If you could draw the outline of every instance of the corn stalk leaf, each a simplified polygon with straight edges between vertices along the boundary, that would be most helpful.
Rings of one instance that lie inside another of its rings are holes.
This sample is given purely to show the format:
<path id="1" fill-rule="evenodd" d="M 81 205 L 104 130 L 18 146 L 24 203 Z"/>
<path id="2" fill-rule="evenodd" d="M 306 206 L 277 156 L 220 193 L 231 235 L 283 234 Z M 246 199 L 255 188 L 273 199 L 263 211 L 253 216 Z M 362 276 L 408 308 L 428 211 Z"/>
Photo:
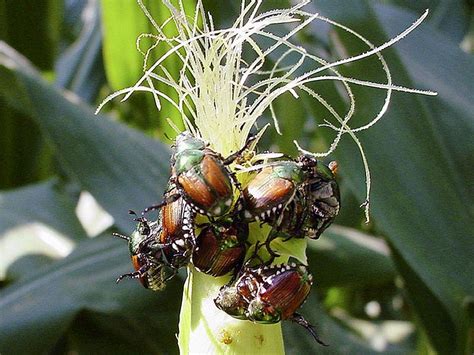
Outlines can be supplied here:
<path id="1" fill-rule="evenodd" d="M 79 102 L 77 97 L 69 93 L 62 94 L 42 80 L 20 55 L 4 44 L 0 49 L 0 89 L 10 104 L 35 118 L 54 149 L 62 166 L 72 180 L 78 182 L 82 189 L 89 191 L 106 211 L 114 217 L 117 225 L 124 230 L 132 229 L 133 223 L 127 213 L 128 209 L 141 210 L 149 205 L 157 202 L 169 177 L 169 154 L 164 145 L 104 116 L 95 116 L 90 108 Z"/>
<path id="2" fill-rule="evenodd" d="M 63 257 L 69 253 L 76 242 L 86 239 L 87 235 L 75 214 L 77 199 L 67 194 L 63 186 L 54 179 L 46 182 L 9 191 L 0 193 L 0 255 L 0 278 L 4 278 L 9 267 L 11 268 L 7 278 L 10 282 L 36 269 L 34 262 L 30 266 L 29 270 L 25 266 L 21 272 L 18 267 L 11 267 L 12 263 L 20 257 L 31 254 L 40 254 L 55 258 Z"/>
<path id="3" fill-rule="evenodd" d="M 473 231 L 472 189 L 466 181 L 472 181 L 472 171 L 465 159 L 472 161 L 472 140 L 474 125 L 471 116 L 474 108 L 469 96 L 473 91 L 474 62 L 472 58 L 461 52 L 455 44 L 425 23 L 421 28 L 399 44 L 400 50 L 388 50 L 384 52 L 397 84 L 436 90 L 440 95 L 436 98 L 426 98 L 403 94 L 394 95 L 389 111 L 383 121 L 361 136 L 372 170 L 373 187 L 372 198 L 372 213 L 378 230 L 386 236 L 399 257 L 399 269 L 405 279 L 416 310 L 434 347 L 441 353 L 465 351 L 469 321 L 468 309 L 473 305 L 474 285 L 471 281 L 474 247 L 471 236 Z M 318 11 L 358 31 L 375 43 L 382 43 L 414 21 L 414 17 L 406 13 L 385 7 L 374 8 L 365 1 L 317 3 Z M 341 165 L 341 175 L 347 178 L 357 196 L 363 201 L 363 173 L 353 146 L 348 140 L 344 140 L 335 155 Z M 349 77 L 363 77 L 380 83 L 385 80 L 375 61 L 353 63 L 340 70 Z M 357 126 L 381 105 L 375 90 L 354 88 L 357 99 L 364 104 L 351 126 Z M 364 52 L 366 48 L 345 33 L 333 32 L 339 54 L 346 55 Z M 342 110 L 345 106 L 341 101 L 337 107 Z"/>
<path id="4" fill-rule="evenodd" d="M 393 281 L 397 274 L 395 267 L 390 254 L 389 248 L 383 240 L 366 234 L 354 229 L 335 225 L 330 228 L 317 240 L 308 241 L 308 247 L 307 252 L 309 267 L 315 278 L 316 287 L 365 287 L 382 285 Z"/>
<path id="5" fill-rule="evenodd" d="M 424 0 L 420 1 L 400 0 L 392 0 L 388 2 L 420 14 L 428 8 L 430 9 L 431 14 L 429 18 L 429 23 L 441 33 L 443 33 L 451 38 L 454 42 L 460 42 L 468 31 L 470 18 L 469 13 L 469 5 L 467 1 L 461 0 Z"/>
<path id="6" fill-rule="evenodd" d="M 103 54 L 108 82 L 115 91 L 134 85 L 148 67 L 169 49 L 169 45 L 164 43 L 156 44 L 158 32 L 139 6 L 136 1 L 122 0 L 101 0 L 103 35 Z M 165 119 L 169 118 L 179 129 L 184 129 L 180 113 L 165 99 L 160 102 L 161 109 L 158 113 L 153 96 L 149 95 L 132 101 L 136 111 L 140 112 L 142 117 L 134 117 L 134 122 L 140 122 L 144 128 L 158 128 L 161 138 L 173 137 L 177 134 L 169 126 Z M 158 26 L 163 25 L 170 15 L 168 8 L 160 1 L 146 0 L 142 2 Z M 173 99 L 177 97 L 174 90 L 160 83 L 156 88 Z M 179 76 L 179 63 L 170 63 L 166 65 L 166 70 L 174 77 Z M 195 5 L 195 1 L 184 2 L 188 14 L 192 14 Z M 167 36 L 172 37 L 177 35 L 170 26 L 164 26 L 163 31 Z M 152 49 L 146 62 L 144 63 L 146 51 Z M 147 35 L 138 42 L 136 41 L 140 35 Z"/>
<path id="7" fill-rule="evenodd" d="M 57 60 L 55 68 L 56 76 L 56 85 L 69 90 L 73 92 L 86 102 L 93 102 L 96 98 L 99 91 L 105 82 L 105 74 L 103 65 L 102 50 L 102 38 L 100 18 L 100 14 L 98 5 L 95 1 L 93 7 L 91 1 L 87 7 L 80 12 L 84 21 L 76 20 L 75 25 L 81 25 L 82 29 L 75 42 L 70 45 L 61 55 Z M 71 9 L 66 15 L 73 16 L 76 10 Z"/>

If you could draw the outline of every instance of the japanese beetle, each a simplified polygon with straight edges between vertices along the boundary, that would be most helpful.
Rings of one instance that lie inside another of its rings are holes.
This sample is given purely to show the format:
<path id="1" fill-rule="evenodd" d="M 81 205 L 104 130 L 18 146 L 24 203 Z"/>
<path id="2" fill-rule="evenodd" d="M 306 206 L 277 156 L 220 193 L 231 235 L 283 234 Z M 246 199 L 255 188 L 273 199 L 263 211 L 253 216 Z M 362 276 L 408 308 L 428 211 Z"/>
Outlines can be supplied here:
<path id="1" fill-rule="evenodd" d="M 161 231 L 156 236 L 157 241 L 160 245 L 162 249 L 162 261 L 173 270 L 174 274 L 180 267 L 186 266 L 189 262 L 194 248 L 195 239 L 194 232 L 194 224 L 195 214 L 190 205 L 181 197 L 174 201 L 167 203 L 159 209 L 158 221 L 161 225 Z M 176 194 L 177 190 L 175 186 L 171 185 L 165 195 L 165 199 Z"/>
<path id="2" fill-rule="evenodd" d="M 136 231 L 129 237 L 118 234 L 113 234 L 129 241 L 129 249 L 136 272 L 122 275 L 117 281 L 118 282 L 125 277 L 139 278 L 145 287 L 157 290 L 164 288 L 166 282 L 174 276 L 178 269 L 188 264 L 194 248 L 194 213 L 188 203 L 182 197 L 166 204 L 159 209 L 158 222 L 148 222 L 145 217 L 135 218 L 138 223 Z M 171 186 L 165 197 L 176 193 L 176 188 Z M 152 206 L 149 210 L 154 209 Z"/>
<path id="3" fill-rule="evenodd" d="M 152 208 L 160 207 L 175 200 L 181 196 L 190 204 L 194 211 L 212 217 L 220 217 L 226 215 L 231 209 L 234 198 L 234 190 L 240 186 L 227 166 L 235 160 L 246 149 L 248 145 L 254 138 L 249 138 L 246 145 L 240 150 L 225 159 L 218 153 L 212 150 L 204 140 L 193 136 L 190 132 L 186 131 L 178 135 L 173 150 L 171 161 L 172 178 L 169 180 L 177 186 L 177 192 L 173 195 L 168 195 L 162 203 L 151 207 Z"/>
<path id="4" fill-rule="evenodd" d="M 260 171 L 255 176 L 242 191 L 241 205 L 244 220 L 249 221 L 255 220 L 270 223 L 276 226 L 281 222 L 281 213 L 293 199 L 296 193 L 314 174 L 314 168 L 317 164 L 317 160 L 309 156 L 301 155 L 296 161 L 292 160 L 285 160 L 269 164 Z"/>
<path id="5" fill-rule="evenodd" d="M 157 235 L 161 232 L 161 225 L 157 222 L 149 222 L 144 218 L 135 218 L 138 222 L 136 230 L 129 236 L 122 235 L 114 232 L 113 235 L 121 238 L 127 240 L 132 262 L 135 272 L 124 274 L 119 277 L 116 281 L 118 284 L 124 277 L 138 278 L 142 285 L 146 288 L 156 291 L 162 290 L 165 286 L 166 278 L 164 266 L 161 260 L 162 256 L 162 250 L 156 239 Z"/>
<path id="6" fill-rule="evenodd" d="M 339 212 L 340 204 L 340 195 L 338 185 L 335 179 L 335 173 L 337 169 L 337 162 L 331 162 L 329 167 L 320 161 L 305 155 L 300 155 L 297 160 L 291 160 L 272 163 L 262 169 L 257 174 L 242 191 L 241 205 L 244 220 L 251 221 L 255 220 L 268 223 L 273 226 L 274 231 L 267 241 L 267 248 L 271 254 L 275 255 L 268 245 L 271 239 L 281 235 L 300 238 L 308 237 L 314 239 L 318 238 L 321 234 L 333 221 Z"/>
<path id="7" fill-rule="evenodd" d="M 200 271 L 213 276 L 221 276 L 242 265 L 246 251 L 246 247 L 245 243 L 248 236 L 248 224 L 237 221 L 233 222 L 224 222 L 222 221 L 207 225 L 201 231 L 197 237 L 192 259 L 194 266 Z"/>
<path id="8" fill-rule="evenodd" d="M 333 172 L 337 169 L 337 162 L 331 162 L 329 167 L 318 161 L 312 177 L 296 193 L 294 198 L 288 205 L 282 213 L 281 220 L 276 230 L 290 237 L 295 237 L 299 238 L 308 237 L 312 239 L 317 239 L 327 227 L 331 224 L 338 214 L 340 207 L 340 197 L 339 188 Z"/>
<path id="9" fill-rule="evenodd" d="M 265 266 L 258 271 L 262 276 L 263 282 L 260 283 L 255 297 L 250 302 L 247 311 L 247 317 L 252 321 L 260 323 L 276 323 L 282 320 L 289 319 L 303 303 L 309 294 L 312 283 L 312 276 L 303 264 L 290 263 L 277 266 Z"/>
<path id="10" fill-rule="evenodd" d="M 249 320 L 258 323 L 271 324 L 276 323 L 282 320 L 290 320 L 304 327 L 320 345 L 327 346 L 319 337 L 314 327 L 300 314 L 295 312 L 305 301 L 309 294 L 312 283 L 312 276 L 305 265 L 297 263 L 291 263 L 278 266 L 264 267 L 261 273 L 263 276 L 263 281 L 259 286 L 256 297 L 249 303 L 246 314 Z"/>
<path id="11" fill-rule="evenodd" d="M 275 266 L 244 267 L 238 276 L 227 285 L 223 286 L 214 301 L 217 307 L 237 319 L 246 319 L 256 323 L 270 324 L 277 323 L 283 320 L 290 320 L 306 328 L 320 345 L 327 345 L 320 340 L 313 326 L 296 311 L 304 302 L 309 294 L 312 283 L 312 276 L 305 265 L 297 263 L 292 263 Z"/>
<path id="12" fill-rule="evenodd" d="M 229 212 L 233 202 L 234 194 L 234 186 L 235 182 L 230 171 L 227 167 L 227 163 L 220 154 L 213 151 L 202 139 L 192 136 L 190 132 L 186 131 L 178 136 L 176 140 L 175 149 L 172 159 L 172 174 L 175 178 L 176 184 L 181 194 L 194 208 L 198 212 L 213 217 L 219 217 L 224 215 Z"/>
<path id="13" fill-rule="evenodd" d="M 259 268 L 252 268 L 244 266 L 236 276 L 227 284 L 221 287 L 218 295 L 214 300 L 215 306 L 235 318 L 244 320 L 248 320 L 247 313 L 248 305 L 257 294 L 259 286 L 263 281 L 262 277 L 259 272 Z"/>
<path id="14" fill-rule="evenodd" d="M 335 179 L 335 174 L 337 170 L 337 163 L 334 161 L 327 166 L 318 162 L 315 175 L 309 183 L 307 187 L 308 214 L 305 225 L 307 230 L 307 236 L 313 239 L 317 239 L 326 228 L 330 226 L 338 214 L 340 209 L 340 193 L 338 185 Z"/>

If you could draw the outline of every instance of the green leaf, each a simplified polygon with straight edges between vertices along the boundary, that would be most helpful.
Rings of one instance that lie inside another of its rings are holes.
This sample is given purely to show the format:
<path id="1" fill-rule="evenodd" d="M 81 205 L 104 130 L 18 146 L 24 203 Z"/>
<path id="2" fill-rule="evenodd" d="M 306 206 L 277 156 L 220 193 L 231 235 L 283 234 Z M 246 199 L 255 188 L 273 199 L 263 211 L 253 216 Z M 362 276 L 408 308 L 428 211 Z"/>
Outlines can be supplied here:
<path id="1" fill-rule="evenodd" d="M 279 124 L 281 135 L 277 133 L 274 127 L 270 127 L 264 137 L 268 136 L 272 149 L 292 156 L 297 155 L 297 149 L 294 143 L 293 144 L 294 137 L 300 137 L 302 132 L 305 132 L 305 125 L 307 121 L 307 113 L 305 107 L 301 104 L 301 100 L 296 99 L 289 93 L 285 93 L 280 99 L 276 101 L 274 107 Z M 277 150 L 272 146 L 277 145 Z M 270 121 L 273 126 L 273 119 Z"/>
<path id="2" fill-rule="evenodd" d="M 309 240 L 307 252 L 309 263 L 309 267 L 315 278 L 315 284 L 319 287 L 349 286 L 360 287 L 382 285 L 393 280 L 397 274 L 389 253 L 389 248 L 382 240 L 353 229 L 335 225 L 330 228 L 317 240 Z"/>
<path id="3" fill-rule="evenodd" d="M 470 167 L 474 162 L 474 157 L 471 153 L 474 148 L 470 133 L 474 132 L 474 121 L 472 117 L 474 106 L 471 98 L 471 94 L 474 87 L 474 58 L 460 50 L 458 44 L 448 40 L 440 33 L 428 26 L 423 26 L 413 34 L 413 39 L 400 42 L 397 46 L 397 50 L 415 86 L 423 88 L 435 88 L 439 94 L 437 98 L 429 101 L 429 105 L 423 105 L 435 133 L 445 154 L 450 161 L 451 170 L 455 173 L 450 176 L 453 187 L 459 189 L 458 194 L 467 208 L 462 208 L 468 213 L 474 216 L 474 184 L 465 183 L 474 180 L 474 171 Z M 389 7 L 379 7 L 378 11 L 381 21 L 389 36 L 393 36 L 403 28 L 405 22 L 414 19 L 410 15 Z M 419 43 L 423 43 L 423 51 L 419 51 Z"/>
<path id="4" fill-rule="evenodd" d="M 109 83 L 114 90 L 119 90 L 132 85 L 140 78 L 143 72 L 143 55 L 136 49 L 136 41 L 138 36 L 143 33 L 150 33 L 152 28 L 149 21 L 141 10 L 136 1 L 120 0 L 101 0 L 103 32 L 103 41 L 104 59 L 107 77 Z M 159 2 L 159 7 L 163 5 Z"/>
<path id="5" fill-rule="evenodd" d="M 439 321 L 423 323 L 434 346 L 441 354 L 465 349 L 466 331 L 464 300 L 474 295 L 474 287 L 469 270 L 473 269 L 474 246 L 471 236 L 474 229 L 472 213 L 468 206 L 472 206 L 472 189 L 467 187 L 465 171 L 469 169 L 458 165 L 467 155 L 472 160 L 472 142 L 465 144 L 473 136 L 472 103 L 466 96 L 473 92 L 473 61 L 459 50 L 447 39 L 439 35 L 425 23 L 421 28 L 400 43 L 400 48 L 411 43 L 406 51 L 386 50 L 384 54 L 397 84 L 438 90 L 439 95 L 436 99 L 404 94 L 395 94 L 386 117 L 376 126 L 360 136 L 372 170 L 373 191 L 371 201 L 372 213 L 378 229 L 386 236 L 407 267 L 399 267 L 402 274 L 411 285 L 408 289 L 425 295 L 423 302 L 430 307 L 414 303 L 422 321 L 429 318 L 426 313 L 436 307 Z M 400 31 L 400 22 L 405 28 L 415 21 L 413 17 L 407 17 L 404 13 L 379 9 L 377 13 L 364 1 L 342 2 L 318 3 L 317 10 L 360 32 L 376 44 L 385 43 L 384 29 L 392 28 L 393 33 Z M 348 178 L 357 196 L 363 201 L 363 172 L 353 145 L 345 138 L 335 155 L 340 163 L 342 175 Z M 359 126 L 362 117 L 368 116 L 381 106 L 380 96 L 372 90 L 354 87 L 360 110 L 352 125 Z M 340 69 L 345 75 L 382 82 L 386 80 L 375 62 L 365 60 Z M 349 36 L 338 32 L 338 44 L 348 55 L 362 53 L 368 49 Z M 337 107 L 344 107 L 341 101 Z M 472 177 L 472 171 L 466 175 Z"/>
<path id="6" fill-rule="evenodd" d="M 0 160 L 2 164 L 0 171 L 0 188 L 12 188 L 37 181 L 46 177 L 50 176 L 51 155 L 40 134 L 38 126 L 28 117 L 5 105 L 5 99 L 0 94 L 0 147 Z M 19 50 L 24 51 L 41 69 L 51 69 L 58 44 L 58 37 L 62 4 L 60 2 L 47 0 L 36 4 L 34 13 L 26 10 L 31 6 L 26 2 L 7 2 L 3 1 L 0 5 L 0 43 L 6 41 Z"/>
<path id="7" fill-rule="evenodd" d="M 12 188 L 37 181 L 51 175 L 49 165 L 51 161 L 51 155 L 39 133 L 39 128 L 28 116 L 15 111 L 5 105 L 4 98 L 0 96 L 0 147 L 0 160 L 2 164 L 0 171 L 0 188 Z M 0 5 L 0 41 L 6 41 L 17 49 L 22 51 L 42 69 L 48 70 L 53 67 L 54 56 L 58 46 L 60 23 L 60 17 L 62 6 L 61 2 L 47 0 L 37 4 L 34 12 L 27 11 L 29 5 L 25 2 L 7 2 L 3 1 Z"/>
<path id="8" fill-rule="evenodd" d="M 34 11 L 31 11 L 31 3 L 26 1 L 14 2 L 9 1 L 3 2 L 0 6 L 0 21 L 2 25 L 0 32 L 0 40 L 4 40 L 28 57 L 37 66 L 43 70 L 51 70 L 53 66 L 56 54 L 58 49 L 62 16 L 63 3 L 55 0 L 48 0 L 35 3 Z"/>
<path id="9" fill-rule="evenodd" d="M 34 275 L 0 291 L 0 353 L 42 353 L 49 352 L 71 325 L 76 335 L 84 316 L 80 316 L 78 312 L 87 311 L 96 314 L 108 314 L 112 317 L 100 317 L 101 329 L 121 329 L 121 333 L 130 334 L 133 329 L 136 352 L 150 351 L 163 353 L 177 348 L 174 334 L 177 329 L 177 321 L 181 288 L 179 280 L 170 281 L 165 292 L 156 293 L 146 290 L 135 280 L 125 280 L 116 286 L 114 280 L 122 273 L 129 272 L 132 268 L 126 245 L 121 241 L 104 235 L 81 243 L 71 255 Z M 105 320 L 125 318 L 125 322 L 106 326 Z M 130 340 L 124 339 L 122 343 L 129 344 Z M 21 342 L 17 339 L 29 339 Z"/>
<path id="10" fill-rule="evenodd" d="M 140 35 L 145 34 L 157 36 L 159 33 L 136 2 L 127 0 L 101 0 L 102 12 L 104 59 L 108 81 L 114 90 L 118 90 L 132 86 L 139 80 L 145 70 L 144 63 L 145 56 L 137 50 L 137 40 Z M 169 118 L 180 130 L 184 129 L 181 116 L 174 106 L 165 100 L 161 100 L 161 110 L 157 116 L 157 109 L 152 95 L 148 93 L 145 100 L 132 101 L 136 110 L 140 111 L 143 117 L 135 117 L 135 122 L 146 122 L 145 128 L 160 128 L 163 137 L 169 136 L 173 138 L 176 134 L 164 119 Z M 170 17 L 170 11 L 162 1 L 145 0 L 143 3 L 159 27 Z M 160 43 L 151 51 L 146 64 L 146 70 L 160 57 L 170 49 L 168 44 Z M 166 70 L 174 77 L 179 76 L 179 67 L 178 58 L 174 58 L 165 62 Z M 149 49 L 156 45 L 156 38 L 150 37 L 143 37 L 139 43 L 140 50 L 144 53 Z M 160 83 L 156 88 L 170 97 L 176 99 L 176 92 L 171 88 Z M 161 29 L 169 37 L 177 36 L 177 31 L 171 24 Z M 192 15 L 196 1 L 189 0 L 184 2 L 188 14 Z"/>
<path id="11" fill-rule="evenodd" d="M 24 278 L 28 278 L 33 274 L 46 267 L 52 264 L 56 260 L 51 257 L 47 256 L 48 252 L 40 254 L 37 250 L 33 253 L 29 253 L 16 259 L 11 265 L 6 265 L 8 268 L 8 273 L 7 277 L 6 284 L 10 284 L 12 279 L 16 282 Z M 24 246 L 23 240 L 19 243 L 12 243 L 12 246 L 15 248 Z M 34 243 L 30 243 L 35 247 L 39 249 Z M 3 260 L 1 264 L 6 264 Z M 3 265 L 0 266 L 3 270 Z M 4 243 L 1 240 L 0 243 Z M 10 253 L 8 257 L 11 257 Z"/>
<path id="12" fill-rule="evenodd" d="M 67 255 L 76 242 L 88 238 L 75 214 L 76 199 L 71 197 L 64 191 L 64 187 L 60 186 L 56 180 L 43 183 L 7 192 L 0 193 L 0 246 L 2 257 L 0 261 L 0 277 L 4 277 L 7 267 L 14 261 L 21 256 L 33 253 L 39 253 L 57 258 Z"/>
<path id="13" fill-rule="evenodd" d="M 339 177 L 337 177 L 338 184 L 340 188 L 341 202 L 341 206 L 344 206 L 340 210 L 335 222 L 340 225 L 349 227 L 354 228 L 366 230 L 367 225 L 365 224 L 365 220 L 364 216 L 360 214 L 360 202 L 351 189 L 351 188 L 344 180 Z"/>
<path id="14" fill-rule="evenodd" d="M 299 311 L 315 328 L 321 340 L 330 346 L 324 347 L 318 344 L 304 328 L 288 321 L 283 323 L 283 327 L 285 342 L 285 349 L 287 354 L 307 354 L 311 353 L 324 354 L 340 354 L 344 353 L 365 354 L 376 354 L 375 350 L 371 349 L 369 345 L 359 338 L 355 334 L 350 332 L 330 317 L 318 301 L 316 294 L 311 294 L 304 305 Z"/>
<path id="15" fill-rule="evenodd" d="M 50 86 L 34 73 L 19 55 L 7 47 L 2 47 L 0 53 L 0 92 L 4 93 L 11 104 L 20 108 L 34 117 L 51 143 L 62 166 L 72 179 L 80 183 L 81 188 L 90 192 L 104 209 L 114 217 L 117 226 L 125 230 L 132 228 L 133 223 L 127 213 L 128 209 L 140 210 L 161 200 L 161 193 L 169 178 L 169 152 L 165 146 L 121 124 L 101 116 L 94 116 L 91 109 L 80 103 L 75 96 L 66 93 L 62 94 Z M 8 86 L 4 79 L 9 81 Z"/>
<path id="16" fill-rule="evenodd" d="M 302 238 L 301 239 L 293 238 L 285 242 L 282 238 L 278 238 L 271 242 L 271 248 L 275 250 L 280 256 L 284 257 L 282 262 L 286 262 L 289 257 L 294 257 L 300 262 L 304 264 L 308 264 L 306 253 L 306 249 L 307 245 L 306 240 Z"/>
<path id="17" fill-rule="evenodd" d="M 0 233 L 22 224 L 38 222 L 50 226 L 59 232 L 72 238 L 78 240 L 86 237 L 84 231 L 75 214 L 76 199 L 70 197 L 58 181 L 54 180 L 25 187 L 7 192 L 0 193 Z"/>
<path id="18" fill-rule="evenodd" d="M 469 27 L 469 6 L 465 0 L 424 0 L 420 1 L 400 0 L 393 0 L 389 2 L 414 11 L 419 15 L 429 8 L 431 13 L 429 20 L 430 24 L 439 31 L 448 36 L 454 41 L 458 43 L 461 42 Z"/>
<path id="19" fill-rule="evenodd" d="M 145 317 L 141 315 L 127 316 L 105 314 L 100 312 L 80 311 L 72 323 L 71 327 L 54 348 L 54 351 L 61 352 L 68 352 L 71 348 L 82 354 L 93 354 L 108 353 L 113 354 L 152 353 L 178 353 L 175 341 L 172 337 L 172 329 L 166 330 L 157 325 L 157 321 L 153 316 Z M 160 313 L 160 309 L 156 309 L 156 313 Z"/>
<path id="20" fill-rule="evenodd" d="M 32 183 L 50 176 L 51 172 L 51 161 L 52 159 L 50 150 L 41 136 L 38 125 L 27 115 L 20 113 L 6 105 L 4 98 L 0 97 L 0 144 L 2 148 L 0 151 L 0 160 L 2 164 L 0 171 L 0 188 L 12 188 Z"/>
<path id="21" fill-rule="evenodd" d="M 56 73 L 56 84 L 61 87 L 72 91 L 86 102 L 93 102 L 105 81 L 105 74 L 102 59 L 102 39 L 100 19 L 100 15 L 97 4 L 92 12 L 90 7 L 82 11 L 83 14 L 86 10 L 89 16 L 83 16 L 84 19 L 81 32 L 77 40 L 58 58 L 55 69 Z"/>

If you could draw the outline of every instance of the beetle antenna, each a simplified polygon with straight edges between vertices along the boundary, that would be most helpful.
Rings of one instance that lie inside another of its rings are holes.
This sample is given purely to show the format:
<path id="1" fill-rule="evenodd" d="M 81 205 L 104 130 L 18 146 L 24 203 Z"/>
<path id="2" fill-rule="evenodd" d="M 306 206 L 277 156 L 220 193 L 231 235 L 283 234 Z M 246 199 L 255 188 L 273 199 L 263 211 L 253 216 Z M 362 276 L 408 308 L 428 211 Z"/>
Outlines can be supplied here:
<path id="1" fill-rule="evenodd" d="M 288 319 L 302 326 L 307 330 L 308 330 L 313 337 L 319 344 L 324 346 L 328 346 L 328 344 L 324 343 L 319 337 L 314 326 L 309 323 L 303 316 L 297 313 L 295 313 L 289 318 Z"/>
<path id="2" fill-rule="evenodd" d="M 125 240 L 130 241 L 130 237 L 119 233 L 114 233 L 116 232 L 112 233 L 112 236 L 120 238 Z"/>

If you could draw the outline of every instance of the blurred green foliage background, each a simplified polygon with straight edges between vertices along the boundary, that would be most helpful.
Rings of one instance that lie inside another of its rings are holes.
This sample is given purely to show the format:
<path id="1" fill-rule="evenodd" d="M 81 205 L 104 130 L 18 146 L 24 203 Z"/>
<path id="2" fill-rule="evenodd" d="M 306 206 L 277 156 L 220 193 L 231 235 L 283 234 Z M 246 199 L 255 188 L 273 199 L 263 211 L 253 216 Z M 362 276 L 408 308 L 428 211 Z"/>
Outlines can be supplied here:
<path id="1" fill-rule="evenodd" d="M 114 284 L 116 277 L 132 268 L 125 244 L 110 237 L 111 228 L 128 234 L 133 228 L 127 209 L 140 210 L 160 199 L 169 173 L 169 138 L 174 136 L 164 117 L 180 125 L 177 113 L 167 106 L 158 112 L 150 95 L 135 95 L 126 103 L 109 103 L 103 116 L 93 116 L 94 108 L 111 92 L 131 85 L 142 75 L 143 57 L 134 46 L 138 34 L 154 32 L 134 0 L 0 0 L 0 354 L 30 353 L 178 353 L 176 334 L 183 275 L 174 279 L 163 293 L 152 293 L 133 281 Z M 395 93 L 388 113 L 378 125 L 360 135 L 373 171 L 372 222 L 365 226 L 359 204 L 364 198 L 364 175 L 355 145 L 346 137 L 333 157 L 339 162 L 343 207 L 334 227 L 308 248 L 309 264 L 317 282 L 314 291 L 301 311 L 317 328 L 330 347 L 322 349 L 299 326 L 283 324 L 288 354 L 323 353 L 426 353 L 455 354 L 472 353 L 474 341 L 474 203 L 474 116 L 473 1 L 453 0 L 313 0 L 307 7 L 358 31 L 376 44 L 381 44 L 411 24 L 427 7 L 431 10 L 428 20 L 410 36 L 383 53 L 398 85 L 438 91 L 437 98 Z M 263 144 L 268 148 L 294 154 L 293 138 L 314 150 L 326 147 L 331 133 L 317 127 L 324 117 L 323 110 L 308 99 L 294 100 L 286 96 L 276 107 L 284 136 L 270 129 Z M 316 24 L 295 40 L 329 60 L 368 50 L 347 34 Z M 359 108 L 354 122 L 362 122 L 381 107 L 384 94 L 373 89 L 354 88 Z M 239 2 L 205 1 L 205 7 L 213 16 L 217 28 L 228 26 L 239 12 Z M 344 75 L 383 82 L 383 72 L 370 59 L 339 68 Z M 316 88 L 342 113 L 347 104 L 332 83 Z M 146 0 L 146 4 L 159 24 L 169 16 L 160 1 Z M 265 9 L 288 6 L 287 0 L 264 1 Z"/>

